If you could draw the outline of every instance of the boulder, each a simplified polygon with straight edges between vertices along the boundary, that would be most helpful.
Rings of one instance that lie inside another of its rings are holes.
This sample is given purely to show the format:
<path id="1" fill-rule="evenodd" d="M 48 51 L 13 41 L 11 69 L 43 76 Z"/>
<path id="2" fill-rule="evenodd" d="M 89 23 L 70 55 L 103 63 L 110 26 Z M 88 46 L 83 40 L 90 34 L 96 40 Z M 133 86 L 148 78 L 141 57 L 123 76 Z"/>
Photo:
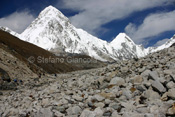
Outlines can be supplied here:
<path id="1" fill-rule="evenodd" d="M 166 88 L 157 80 L 155 81 L 153 81 L 152 86 L 154 89 L 160 93 L 166 92 Z"/>
<path id="2" fill-rule="evenodd" d="M 114 117 L 121 117 L 123 116 L 119 115 L 117 111 L 114 111 L 111 116 Z"/>
<path id="3" fill-rule="evenodd" d="M 125 73 L 129 71 L 128 67 L 122 67 L 121 70 L 124 74 Z"/>
<path id="4" fill-rule="evenodd" d="M 97 116 L 101 117 L 103 114 L 103 112 L 100 107 L 99 107 L 94 110 L 94 111 L 96 115 Z"/>
<path id="5" fill-rule="evenodd" d="M 95 103 L 95 107 L 99 107 L 102 108 L 106 105 L 104 103 L 100 102 L 99 103 Z"/>
<path id="6" fill-rule="evenodd" d="M 151 71 L 149 74 L 148 78 L 150 79 L 157 80 L 159 79 L 158 73 L 155 71 Z"/>
<path id="7" fill-rule="evenodd" d="M 75 107 L 70 107 L 66 110 L 69 116 L 70 115 L 79 115 L 82 110 L 79 106 L 73 106 Z"/>
<path id="8" fill-rule="evenodd" d="M 167 94 L 168 96 L 169 97 L 173 99 L 175 99 L 175 88 L 171 89 L 169 89 Z"/>
<path id="9" fill-rule="evenodd" d="M 53 115 L 53 113 L 50 108 L 43 108 L 38 111 L 37 112 L 37 113 L 32 116 L 36 117 L 52 117 Z"/>
<path id="10" fill-rule="evenodd" d="M 99 102 L 104 100 L 105 98 L 99 94 L 97 94 L 93 97 L 98 101 L 99 101 Z"/>
<path id="11" fill-rule="evenodd" d="M 171 81 L 166 84 L 166 85 L 168 89 L 170 89 L 175 88 L 175 83 L 172 81 Z"/>
<path id="12" fill-rule="evenodd" d="M 145 71 L 141 73 L 141 76 L 146 79 L 148 78 L 149 74 L 151 71 L 149 70 L 145 70 Z"/>
<path id="13" fill-rule="evenodd" d="M 81 114 L 80 117 L 95 117 L 96 115 L 96 113 L 88 110 L 84 110 Z"/>
<path id="14" fill-rule="evenodd" d="M 134 84 L 141 84 L 143 80 L 143 79 L 141 75 L 136 75 L 135 77 L 131 78 L 131 82 Z"/>
<path id="15" fill-rule="evenodd" d="M 125 80 L 124 79 L 119 77 L 116 77 L 112 79 L 111 80 L 109 84 L 110 85 L 115 85 L 120 86 L 125 84 Z"/>
<path id="16" fill-rule="evenodd" d="M 160 95 L 156 92 L 152 90 L 148 90 L 146 91 L 144 96 L 150 100 L 160 99 Z"/>

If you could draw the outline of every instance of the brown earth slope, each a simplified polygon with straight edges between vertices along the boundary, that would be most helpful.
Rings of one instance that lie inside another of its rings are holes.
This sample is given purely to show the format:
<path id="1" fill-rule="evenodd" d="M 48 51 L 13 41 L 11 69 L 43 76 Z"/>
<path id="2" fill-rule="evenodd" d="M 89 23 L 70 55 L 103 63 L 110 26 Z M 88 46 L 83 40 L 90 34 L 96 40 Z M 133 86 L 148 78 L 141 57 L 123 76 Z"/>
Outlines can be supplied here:
<path id="1" fill-rule="evenodd" d="M 48 51 L 45 50 L 32 44 L 21 40 L 16 37 L 15 37 L 8 33 L 0 30 L 0 49 L 2 49 L 7 52 L 11 54 L 21 61 L 25 63 L 33 72 L 37 74 L 44 73 L 44 72 L 52 74 L 55 73 L 62 73 L 69 72 L 82 69 L 86 69 L 104 66 L 105 64 L 101 62 L 91 58 L 89 56 L 79 55 L 69 57 L 72 58 L 73 62 L 67 61 L 67 57 L 60 57 L 56 56 Z M 93 61 L 94 62 L 88 63 L 78 62 L 78 63 L 73 61 L 75 60 L 77 60 L 77 57 L 79 60 L 79 58 L 84 60 L 85 59 L 89 59 Z M 47 60 L 43 62 L 38 62 L 38 57 L 42 58 L 47 59 Z M 51 60 L 56 60 L 56 64 L 54 61 Z M 64 62 L 60 61 L 64 59 Z M 29 62 L 29 58 L 31 59 Z M 47 61 L 48 59 L 49 61 L 48 63 Z"/>
<path id="2" fill-rule="evenodd" d="M 52 63 L 40 63 L 36 61 L 38 56 L 46 58 L 56 58 L 56 56 L 49 52 L 45 50 L 27 42 L 25 42 L 11 35 L 10 34 L 3 31 L 0 31 L 0 48 L 10 53 L 20 60 L 26 63 L 27 65 L 33 72 L 38 73 L 40 71 L 44 71 L 48 73 L 53 73 L 68 72 L 80 69 L 76 67 L 74 67 L 70 64 L 66 63 L 67 62 L 61 63 L 61 62 L 56 64 Z M 35 61 L 34 62 L 34 63 L 29 62 L 28 59 L 28 58 L 33 57 Z M 43 69 L 40 69 L 41 68 Z"/>

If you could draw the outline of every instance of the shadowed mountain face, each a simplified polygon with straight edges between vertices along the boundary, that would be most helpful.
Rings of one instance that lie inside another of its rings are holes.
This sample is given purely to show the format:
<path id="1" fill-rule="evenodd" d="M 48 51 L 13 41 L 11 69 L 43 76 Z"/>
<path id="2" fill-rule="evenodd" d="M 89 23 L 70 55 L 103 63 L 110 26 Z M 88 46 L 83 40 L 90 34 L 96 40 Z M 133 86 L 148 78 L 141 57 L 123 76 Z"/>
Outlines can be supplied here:
<path id="1" fill-rule="evenodd" d="M 84 69 L 83 67 L 80 67 L 79 63 L 73 65 L 71 62 L 71 60 L 70 61 L 66 61 L 67 57 L 59 57 L 45 50 L 30 43 L 26 42 L 23 41 L 13 36 L 6 32 L 2 31 L 0 31 L 0 48 L 11 54 L 26 64 L 33 72 L 38 74 L 41 73 L 45 72 L 48 73 L 62 73 L 69 72 L 77 70 Z M 76 56 L 73 58 L 87 58 L 92 59 L 88 56 L 83 56 L 79 55 L 81 56 Z M 94 58 L 93 60 L 95 61 Z M 70 59 L 72 58 L 68 58 Z"/>

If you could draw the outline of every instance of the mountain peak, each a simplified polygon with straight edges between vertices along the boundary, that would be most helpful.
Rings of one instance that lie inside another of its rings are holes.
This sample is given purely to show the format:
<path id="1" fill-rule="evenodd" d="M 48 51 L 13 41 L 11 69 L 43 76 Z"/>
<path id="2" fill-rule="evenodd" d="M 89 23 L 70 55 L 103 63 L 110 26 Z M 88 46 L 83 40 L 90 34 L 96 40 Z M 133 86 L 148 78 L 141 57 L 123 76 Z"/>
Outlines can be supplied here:
<path id="1" fill-rule="evenodd" d="M 33 43 L 39 46 L 40 47 L 44 47 L 44 49 L 48 49 L 46 50 L 53 48 L 55 45 L 55 41 L 57 40 L 53 40 L 56 39 L 57 39 L 59 34 L 60 33 L 62 32 L 66 24 L 68 25 L 69 19 L 65 16 L 57 9 L 54 7 L 50 5 L 51 6 L 46 7 L 32 23 L 25 31 L 21 34 L 23 39 L 26 41 Z M 53 39 L 54 38 L 52 36 L 57 36 Z"/>
<path id="2" fill-rule="evenodd" d="M 63 19 L 68 20 L 66 16 L 63 15 L 61 11 L 60 11 L 56 8 L 50 5 L 51 6 L 46 7 L 43 11 L 40 12 L 42 13 L 40 13 L 38 18 L 46 17 L 53 18 L 51 17 L 59 18 Z"/>
<path id="3" fill-rule="evenodd" d="M 132 43 L 134 44 L 134 43 L 129 36 L 128 36 L 124 33 L 120 33 L 116 36 L 117 37 L 113 39 L 113 41 L 109 44 L 116 46 L 121 45 L 123 43 L 129 43 L 127 42 Z"/>
<path id="4" fill-rule="evenodd" d="M 46 8 L 50 9 L 56 9 L 54 6 L 50 5 L 44 9 L 48 9 Z"/>
<path id="5" fill-rule="evenodd" d="M 50 5 L 51 6 L 46 7 L 42 12 L 55 11 L 56 12 L 60 11 L 58 9 Z"/>

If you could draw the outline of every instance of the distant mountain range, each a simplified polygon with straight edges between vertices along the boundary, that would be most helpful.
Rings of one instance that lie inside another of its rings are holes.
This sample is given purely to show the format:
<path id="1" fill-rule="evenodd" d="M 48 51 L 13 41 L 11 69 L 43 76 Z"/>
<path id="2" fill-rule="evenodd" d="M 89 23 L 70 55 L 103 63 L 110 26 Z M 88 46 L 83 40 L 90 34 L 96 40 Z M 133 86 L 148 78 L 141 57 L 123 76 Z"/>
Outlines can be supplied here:
<path id="1" fill-rule="evenodd" d="M 23 40 L 36 45 L 42 48 L 52 52 L 57 55 L 63 54 L 66 53 L 76 54 L 87 55 L 98 60 L 103 61 L 114 61 L 143 57 L 153 52 L 154 52 L 170 47 L 174 42 L 175 44 L 175 36 L 173 37 L 164 44 L 158 47 L 153 47 L 145 48 L 141 45 L 138 45 L 133 42 L 131 38 L 124 33 L 121 33 L 117 35 L 115 39 L 111 42 L 110 43 L 94 36 L 81 29 L 79 29 L 73 26 L 67 17 L 63 15 L 60 11 L 52 6 L 48 6 L 48 7 L 44 9 L 34 21 L 28 27 L 22 34 L 19 34 L 7 28 L 3 27 L 1 29 Z"/>

